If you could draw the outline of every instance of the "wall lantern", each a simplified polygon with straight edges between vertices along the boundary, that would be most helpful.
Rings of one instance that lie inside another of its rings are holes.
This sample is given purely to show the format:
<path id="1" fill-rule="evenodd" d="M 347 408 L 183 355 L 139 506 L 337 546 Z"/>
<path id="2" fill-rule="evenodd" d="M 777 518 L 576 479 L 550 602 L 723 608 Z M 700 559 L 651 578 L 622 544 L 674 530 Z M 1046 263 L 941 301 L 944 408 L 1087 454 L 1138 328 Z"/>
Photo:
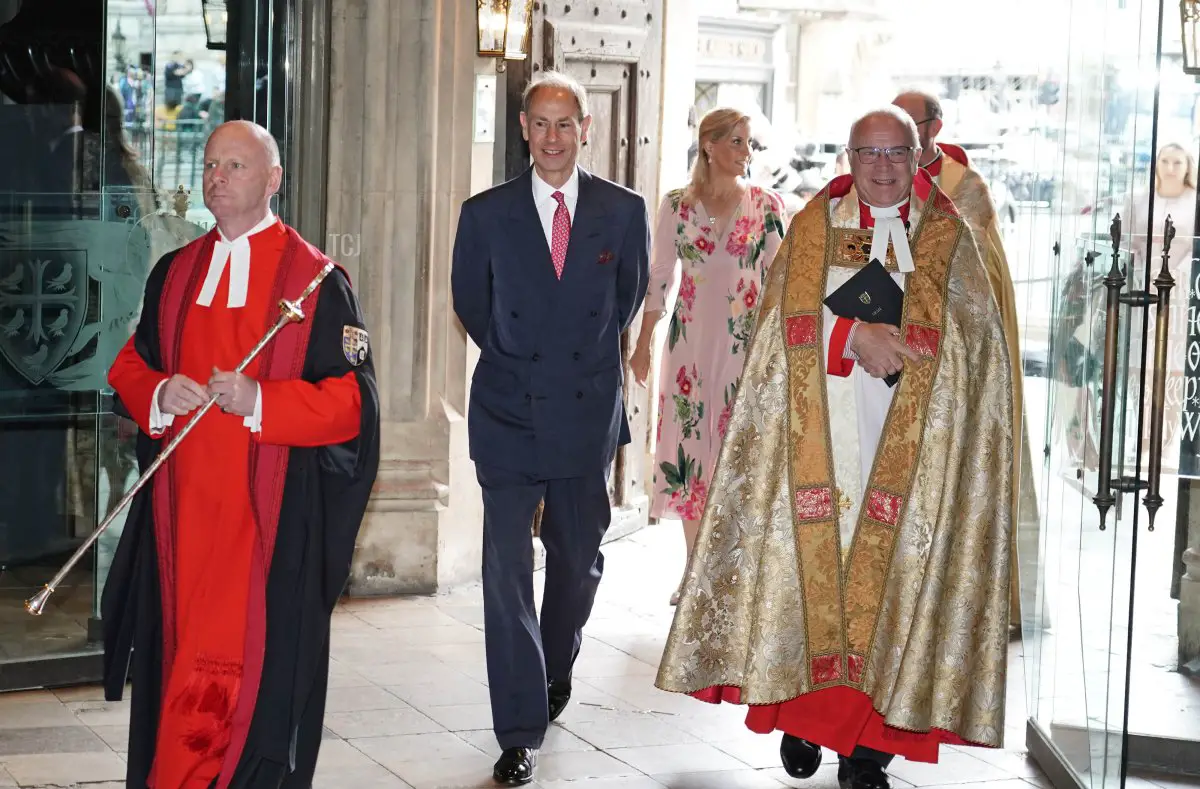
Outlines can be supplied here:
<path id="1" fill-rule="evenodd" d="M 477 51 L 479 56 L 501 58 L 508 60 L 523 60 L 528 56 L 533 0 L 477 0 Z"/>
<path id="2" fill-rule="evenodd" d="M 1183 56 L 1183 71 L 1190 75 L 1200 75 L 1200 0 L 1180 0 L 1181 38 Z"/>
<path id="3" fill-rule="evenodd" d="M 203 18 L 207 43 L 206 48 L 210 50 L 225 50 L 226 46 L 228 19 L 228 13 L 225 0 L 202 0 Z"/>
<path id="4" fill-rule="evenodd" d="M 118 18 L 115 32 L 112 37 L 112 50 L 114 61 L 118 71 L 124 71 L 126 67 L 125 52 L 127 40 L 121 29 L 121 23 L 120 18 Z"/>

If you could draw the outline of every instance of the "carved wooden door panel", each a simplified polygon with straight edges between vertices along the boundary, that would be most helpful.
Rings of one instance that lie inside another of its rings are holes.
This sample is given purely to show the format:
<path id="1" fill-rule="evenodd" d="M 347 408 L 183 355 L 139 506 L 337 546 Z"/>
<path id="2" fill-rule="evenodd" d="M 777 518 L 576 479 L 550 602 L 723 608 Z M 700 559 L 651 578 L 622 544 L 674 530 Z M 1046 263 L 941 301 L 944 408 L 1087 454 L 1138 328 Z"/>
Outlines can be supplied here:
<path id="1" fill-rule="evenodd" d="M 589 139 L 581 154 L 580 165 L 591 172 L 634 189 L 646 198 L 651 215 L 656 207 L 660 105 L 660 66 L 662 58 L 662 0 L 595 0 L 583 3 L 542 3 L 534 19 L 534 66 L 565 72 L 579 80 L 587 89 L 592 123 Z M 646 473 L 650 431 L 648 391 L 635 383 L 626 369 L 625 399 L 633 442 L 619 451 L 609 484 L 611 503 L 629 517 L 628 507 L 636 505 L 646 491 Z M 628 332 L 621 339 L 626 359 L 637 337 Z"/>

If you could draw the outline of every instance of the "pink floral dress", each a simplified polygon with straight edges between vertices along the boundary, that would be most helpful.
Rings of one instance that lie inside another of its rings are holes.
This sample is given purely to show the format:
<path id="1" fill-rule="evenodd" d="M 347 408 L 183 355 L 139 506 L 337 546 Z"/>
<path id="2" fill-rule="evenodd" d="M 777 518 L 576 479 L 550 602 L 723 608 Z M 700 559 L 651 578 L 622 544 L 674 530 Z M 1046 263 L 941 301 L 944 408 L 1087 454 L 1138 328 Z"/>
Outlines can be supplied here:
<path id="1" fill-rule="evenodd" d="M 649 288 L 644 309 L 663 311 L 670 293 L 679 287 L 660 366 L 657 438 L 651 516 L 699 520 L 703 514 L 709 479 L 717 458 L 744 363 L 744 355 L 755 324 L 755 314 L 768 267 L 780 245 L 785 231 L 783 202 L 776 192 L 750 185 L 723 237 L 718 237 L 700 201 L 688 202 L 682 189 L 667 193 L 659 210 L 653 237 Z"/>

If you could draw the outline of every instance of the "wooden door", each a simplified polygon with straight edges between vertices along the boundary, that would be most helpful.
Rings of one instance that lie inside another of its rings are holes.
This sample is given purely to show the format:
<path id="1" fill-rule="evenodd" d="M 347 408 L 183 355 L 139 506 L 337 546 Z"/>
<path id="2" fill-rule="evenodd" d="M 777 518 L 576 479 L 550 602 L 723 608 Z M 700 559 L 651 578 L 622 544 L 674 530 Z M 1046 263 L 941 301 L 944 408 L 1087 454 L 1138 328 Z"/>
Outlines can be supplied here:
<path id="1" fill-rule="evenodd" d="M 592 120 L 590 136 L 581 154 L 580 165 L 589 171 L 640 192 L 653 212 L 657 190 L 662 44 L 662 0 L 595 0 L 585 3 L 544 3 L 534 21 L 535 56 L 540 54 L 541 68 L 561 71 L 578 79 L 586 87 Z M 649 444 L 649 396 L 647 390 L 634 382 L 626 370 L 625 398 L 633 442 L 620 450 L 609 482 L 611 502 L 625 517 L 646 491 L 646 461 Z M 622 348 L 627 359 L 637 336 L 627 331 L 622 338 Z"/>

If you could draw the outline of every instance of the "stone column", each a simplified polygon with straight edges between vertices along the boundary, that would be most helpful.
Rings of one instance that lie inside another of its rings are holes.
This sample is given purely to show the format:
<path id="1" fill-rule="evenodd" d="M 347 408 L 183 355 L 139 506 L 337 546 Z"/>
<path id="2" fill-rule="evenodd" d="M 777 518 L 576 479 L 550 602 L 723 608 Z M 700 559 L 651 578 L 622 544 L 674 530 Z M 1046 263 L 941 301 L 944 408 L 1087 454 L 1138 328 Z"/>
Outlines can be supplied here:
<path id="1" fill-rule="evenodd" d="M 352 595 L 426 593 L 479 576 L 482 513 L 479 492 L 467 454 L 465 410 L 468 374 L 468 343 L 450 308 L 450 260 L 459 204 L 471 193 L 474 181 L 490 182 L 491 156 L 472 144 L 475 71 L 494 70 L 494 63 L 475 56 L 475 4 L 452 0 L 331 0 L 331 38 L 327 227 L 326 252 L 347 266 L 365 310 L 375 354 L 382 405 L 382 460 L 378 482 L 360 534 L 348 591 Z"/>

